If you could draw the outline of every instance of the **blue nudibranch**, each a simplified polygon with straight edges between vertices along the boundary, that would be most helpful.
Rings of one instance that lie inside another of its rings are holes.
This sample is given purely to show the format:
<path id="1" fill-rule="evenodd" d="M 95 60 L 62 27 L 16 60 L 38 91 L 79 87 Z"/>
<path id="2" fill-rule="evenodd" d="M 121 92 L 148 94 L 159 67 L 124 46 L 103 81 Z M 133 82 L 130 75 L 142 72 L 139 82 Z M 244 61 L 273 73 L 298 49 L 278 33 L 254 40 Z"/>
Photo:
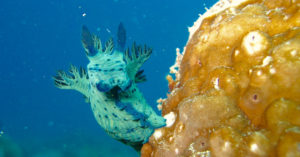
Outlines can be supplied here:
<path id="1" fill-rule="evenodd" d="M 126 32 L 121 22 L 118 29 L 118 35 L 117 46 L 115 49 L 112 38 L 106 42 L 104 48 L 98 37 L 90 33 L 86 26 L 82 26 L 82 43 L 88 58 L 90 62 L 87 66 L 87 71 L 83 68 L 78 69 L 72 64 L 69 71 L 70 75 L 63 71 L 58 71 L 57 76 L 54 77 L 54 82 L 57 87 L 63 89 L 71 89 L 76 90 L 83 94 L 88 102 L 90 102 L 93 113 L 99 125 L 113 138 L 133 147 L 138 151 L 139 151 L 143 143 L 146 143 L 156 128 L 164 127 L 166 122 L 164 118 L 156 114 L 154 110 L 147 104 L 142 94 L 137 87 L 136 83 L 138 83 L 146 81 L 145 75 L 143 75 L 143 70 L 139 70 L 142 65 L 150 56 L 152 49 L 145 46 L 138 46 L 134 43 L 130 51 L 128 47 L 125 51 Z"/>

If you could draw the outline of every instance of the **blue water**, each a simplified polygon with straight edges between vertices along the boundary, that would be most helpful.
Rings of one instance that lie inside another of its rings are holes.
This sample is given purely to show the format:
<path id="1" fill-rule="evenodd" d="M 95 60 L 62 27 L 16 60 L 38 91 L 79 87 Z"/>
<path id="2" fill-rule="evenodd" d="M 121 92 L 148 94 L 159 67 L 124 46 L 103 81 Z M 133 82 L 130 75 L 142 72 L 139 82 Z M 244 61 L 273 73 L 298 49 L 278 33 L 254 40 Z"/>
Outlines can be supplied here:
<path id="1" fill-rule="evenodd" d="M 77 66 L 86 66 L 88 62 L 80 41 L 81 26 L 86 24 L 92 33 L 99 35 L 103 42 L 110 37 L 116 37 L 118 24 L 122 21 L 127 31 L 127 46 L 135 41 L 139 44 L 147 44 L 153 48 L 153 54 L 143 67 L 148 81 L 139 86 L 149 104 L 156 108 L 156 100 L 161 97 L 166 97 L 168 90 L 166 78 L 170 67 L 175 61 L 175 50 L 178 46 L 181 50 L 188 40 L 188 26 L 192 26 L 199 14 L 205 12 L 205 7 L 209 7 L 217 0 L 191 0 L 187 1 L 177 0 L 168 1 L 164 0 L 65 0 L 52 0 L 48 1 L 42 0 L 0 0 L 0 7 L 0 119 L 0 157 L 3 157 L 3 139 L 16 146 L 14 151 L 21 150 L 21 156 L 29 157 L 48 156 L 54 157 L 67 156 L 80 157 L 137 156 L 136 152 L 131 148 L 107 136 L 95 120 L 89 105 L 85 103 L 82 95 L 74 91 L 61 90 L 54 87 L 52 77 L 58 69 L 67 70 L 71 63 Z M 9 144 L 4 143 L 9 148 Z"/>

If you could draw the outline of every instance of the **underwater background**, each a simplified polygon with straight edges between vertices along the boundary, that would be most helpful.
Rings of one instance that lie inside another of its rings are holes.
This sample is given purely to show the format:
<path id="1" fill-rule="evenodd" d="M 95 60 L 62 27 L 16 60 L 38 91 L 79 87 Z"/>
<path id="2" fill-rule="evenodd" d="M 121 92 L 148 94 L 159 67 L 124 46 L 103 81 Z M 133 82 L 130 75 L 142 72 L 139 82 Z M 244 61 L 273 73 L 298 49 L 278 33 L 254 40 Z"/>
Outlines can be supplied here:
<path id="1" fill-rule="evenodd" d="M 78 157 L 139 156 L 133 149 L 109 137 L 96 122 L 89 104 L 85 103 L 83 96 L 79 92 L 62 90 L 54 86 L 52 76 L 56 74 L 56 70 L 67 70 L 71 64 L 86 67 L 88 60 L 85 55 L 80 39 L 81 27 L 85 24 L 91 32 L 97 34 L 104 42 L 110 37 L 115 38 L 119 23 L 123 22 L 127 32 L 127 47 L 135 41 L 139 44 L 146 44 L 154 49 L 150 58 L 143 66 L 148 81 L 138 85 L 149 105 L 156 109 L 156 100 L 161 97 L 165 97 L 168 92 L 167 82 L 165 78 L 169 71 L 169 67 L 174 64 L 177 46 L 182 50 L 188 39 L 188 27 L 193 25 L 199 14 L 204 13 L 206 7 L 212 6 L 216 1 L 206 0 L 174 0 L 170 1 L 162 0 L 141 1 L 137 0 L 61 0 L 44 1 L 36 0 L 11 0 L 7 1 L 1 0 L 0 5 L 0 70 L 0 157 L 16 156 L 27 157 Z"/>

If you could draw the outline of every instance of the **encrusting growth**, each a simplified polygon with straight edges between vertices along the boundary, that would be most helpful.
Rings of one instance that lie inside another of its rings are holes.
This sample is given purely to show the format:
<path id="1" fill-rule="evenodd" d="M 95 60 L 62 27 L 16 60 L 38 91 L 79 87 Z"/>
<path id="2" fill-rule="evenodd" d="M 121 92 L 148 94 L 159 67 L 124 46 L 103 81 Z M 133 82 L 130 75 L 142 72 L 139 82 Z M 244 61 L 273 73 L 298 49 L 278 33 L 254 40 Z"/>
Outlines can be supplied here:
<path id="1" fill-rule="evenodd" d="M 164 157 L 181 156 L 220 156 L 224 157 L 243 156 L 300 156 L 300 18 L 299 0 L 220 0 L 194 23 L 193 27 L 189 29 L 191 34 L 184 50 L 184 55 L 180 63 L 177 76 L 175 80 L 168 76 L 171 92 L 162 104 L 162 115 L 174 114 L 176 118 L 175 123 L 171 126 L 157 129 L 149 141 L 142 149 L 142 156 Z"/>

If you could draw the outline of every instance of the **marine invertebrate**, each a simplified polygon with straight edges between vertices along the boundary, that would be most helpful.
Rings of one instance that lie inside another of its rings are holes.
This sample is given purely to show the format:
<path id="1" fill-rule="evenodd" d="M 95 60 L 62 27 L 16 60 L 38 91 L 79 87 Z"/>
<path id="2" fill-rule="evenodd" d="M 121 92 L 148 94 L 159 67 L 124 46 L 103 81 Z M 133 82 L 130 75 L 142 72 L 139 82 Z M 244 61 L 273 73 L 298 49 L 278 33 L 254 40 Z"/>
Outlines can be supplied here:
<path id="1" fill-rule="evenodd" d="M 64 89 L 72 89 L 78 91 L 84 95 L 90 104 L 96 120 L 103 129 L 113 138 L 131 146 L 139 151 L 143 143 L 147 142 L 149 136 L 153 133 L 154 129 L 159 128 L 165 125 L 165 119 L 162 117 L 157 115 L 153 109 L 147 104 L 142 94 L 137 87 L 136 83 L 147 81 L 142 70 L 139 70 L 142 65 L 150 56 L 152 49 L 145 46 L 144 47 L 133 44 L 130 52 L 129 48 L 124 51 L 126 36 L 126 32 L 122 24 L 120 23 L 118 33 L 118 45 L 117 49 L 114 49 L 113 39 L 108 40 L 103 48 L 100 39 L 96 36 L 91 34 L 87 28 L 88 27 L 83 26 L 82 31 L 82 43 L 88 58 L 90 62 L 87 66 L 87 73 L 84 68 L 80 68 L 80 70 L 73 66 L 69 69 L 70 75 L 60 70 L 54 78 L 55 85 L 59 88 Z"/>
<path id="2" fill-rule="evenodd" d="M 142 149 L 142 156 L 299 156 L 300 132 L 300 32 L 300 16 L 299 1 L 267 0 L 220 0 L 195 22 L 194 26 L 190 29 L 190 36 L 178 71 L 180 78 L 170 81 L 172 89 L 166 100 L 162 103 L 162 110 L 163 116 L 173 112 L 176 117 L 175 123 L 171 126 L 158 129 L 154 132 L 159 132 L 158 136 L 152 135 L 148 143 Z"/>

